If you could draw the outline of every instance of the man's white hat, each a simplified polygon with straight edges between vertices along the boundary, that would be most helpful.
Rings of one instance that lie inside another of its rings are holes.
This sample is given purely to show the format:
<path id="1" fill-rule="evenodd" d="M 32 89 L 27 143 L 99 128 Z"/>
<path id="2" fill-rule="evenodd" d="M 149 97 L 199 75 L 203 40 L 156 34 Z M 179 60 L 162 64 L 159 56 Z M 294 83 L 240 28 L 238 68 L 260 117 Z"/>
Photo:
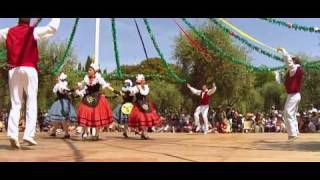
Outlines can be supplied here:
<path id="1" fill-rule="evenodd" d="M 59 77 L 59 80 L 65 80 L 67 77 L 67 75 L 62 72 Z"/>
<path id="2" fill-rule="evenodd" d="M 145 78 L 143 74 L 138 74 L 136 77 L 136 81 L 140 81 L 145 80 Z"/>
<path id="3" fill-rule="evenodd" d="M 128 83 L 131 87 L 133 85 L 132 81 L 129 79 L 127 79 L 123 82 L 126 83 Z"/>

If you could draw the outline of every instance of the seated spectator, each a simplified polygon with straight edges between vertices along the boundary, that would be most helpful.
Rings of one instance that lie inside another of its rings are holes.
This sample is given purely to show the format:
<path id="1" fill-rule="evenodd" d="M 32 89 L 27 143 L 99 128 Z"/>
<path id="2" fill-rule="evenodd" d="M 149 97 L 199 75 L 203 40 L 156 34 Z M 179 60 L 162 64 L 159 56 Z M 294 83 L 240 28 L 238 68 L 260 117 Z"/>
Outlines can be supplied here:
<path id="1" fill-rule="evenodd" d="M 281 114 L 278 114 L 276 124 L 276 132 L 280 132 L 285 133 L 286 131 L 286 129 L 284 121 Z"/>
<path id="2" fill-rule="evenodd" d="M 0 132 L 3 132 L 5 128 L 5 124 L 1 119 L 0 121 Z"/>
<path id="3" fill-rule="evenodd" d="M 243 126 L 243 132 L 252 132 L 254 130 L 255 124 L 255 118 L 254 114 L 251 113 L 247 113 L 244 119 Z"/>
<path id="4" fill-rule="evenodd" d="M 308 108 L 308 113 L 311 114 L 314 112 L 317 112 L 317 110 L 314 106 L 313 104 L 310 104 Z"/>
<path id="5" fill-rule="evenodd" d="M 312 111 L 310 116 L 310 120 L 309 124 L 311 121 L 312 125 L 311 125 L 312 127 L 312 132 L 315 132 L 319 130 L 319 118 L 317 114 L 317 111 Z"/>
<path id="6" fill-rule="evenodd" d="M 243 116 L 240 114 L 239 116 L 238 112 L 235 111 L 232 119 L 232 132 L 241 132 L 242 130 L 242 124 L 243 126 L 242 120 Z"/>
<path id="7" fill-rule="evenodd" d="M 299 128 L 299 132 L 304 133 L 309 132 L 309 127 L 308 129 L 309 122 L 309 118 L 306 114 L 305 112 L 301 113 L 300 113 L 298 122 Z"/>
<path id="8" fill-rule="evenodd" d="M 255 126 L 254 130 L 255 128 L 255 133 L 264 133 L 265 124 L 265 120 L 262 114 L 261 113 L 257 113 L 256 115 L 255 122 Z"/>
<path id="9" fill-rule="evenodd" d="M 316 128 L 315 124 L 311 121 L 310 120 L 308 124 L 308 128 L 307 132 L 312 133 L 318 132 L 316 130 Z"/>
<path id="10" fill-rule="evenodd" d="M 216 116 L 215 120 L 216 118 L 216 124 L 215 126 L 217 127 L 217 131 L 221 133 L 223 133 L 227 131 L 228 126 L 228 122 L 225 111 L 224 112 L 221 106 L 219 106 L 217 110 Z"/>
<path id="11" fill-rule="evenodd" d="M 219 123 L 219 132 L 222 133 L 227 133 L 231 132 L 231 127 L 227 119 L 228 118 L 224 118 L 222 121 L 222 122 Z"/>
<path id="12" fill-rule="evenodd" d="M 171 120 L 171 123 L 172 133 L 178 132 L 179 130 L 179 120 L 180 122 L 179 117 L 176 113 L 176 116 L 175 114 Z"/>
<path id="13" fill-rule="evenodd" d="M 266 119 L 265 126 L 265 132 L 275 132 L 276 128 L 276 124 L 277 118 L 273 113 L 271 116 Z"/>

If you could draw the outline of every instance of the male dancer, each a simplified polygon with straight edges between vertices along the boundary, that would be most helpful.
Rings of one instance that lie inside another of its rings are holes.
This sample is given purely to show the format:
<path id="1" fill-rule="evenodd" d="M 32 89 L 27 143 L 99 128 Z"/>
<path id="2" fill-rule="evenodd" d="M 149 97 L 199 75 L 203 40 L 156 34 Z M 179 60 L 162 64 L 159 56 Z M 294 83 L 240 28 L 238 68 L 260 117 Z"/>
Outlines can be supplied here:
<path id="1" fill-rule="evenodd" d="M 298 126 L 297 117 L 296 119 L 296 114 L 298 110 L 298 106 L 301 99 L 300 93 L 300 89 L 302 81 L 303 75 L 303 71 L 300 65 L 300 62 L 298 57 L 292 57 L 286 50 L 282 48 L 278 48 L 277 50 L 283 54 L 283 57 L 285 62 L 287 66 L 287 72 L 285 76 L 285 81 L 284 83 L 287 94 L 287 97 L 284 109 L 284 118 L 288 134 L 288 138 L 289 142 L 292 142 L 298 138 L 299 131 Z"/>
<path id="2" fill-rule="evenodd" d="M 214 94 L 216 90 L 216 86 L 213 82 L 212 89 L 208 89 L 206 85 L 204 85 L 202 86 L 202 90 L 198 90 L 190 86 L 189 82 L 187 85 L 187 86 L 191 91 L 192 93 L 197 95 L 200 96 L 200 103 L 198 107 L 196 109 L 194 115 L 195 123 L 197 127 L 196 126 L 196 131 L 197 133 L 200 129 L 200 125 L 199 116 L 201 112 L 203 119 L 204 123 L 204 127 L 202 129 L 205 135 L 206 134 L 208 133 L 208 113 L 210 100 L 210 96 Z"/>
<path id="3" fill-rule="evenodd" d="M 60 23 L 60 18 L 53 18 L 47 26 L 34 28 L 36 27 L 30 25 L 30 18 L 19 18 L 18 24 L 14 27 L 0 30 L 0 40 L 6 40 L 7 57 L 9 68 L 9 87 L 11 102 L 11 108 L 8 121 L 8 135 L 12 148 L 20 148 L 18 137 L 19 132 L 18 128 L 20 116 L 20 112 L 23 101 L 23 92 L 25 92 L 27 97 L 26 112 L 26 128 L 22 139 L 30 145 L 37 145 L 37 142 L 33 139 L 35 134 L 37 117 L 37 102 L 38 80 L 38 70 L 37 66 L 39 59 L 39 54 L 37 44 L 37 40 L 41 40 L 46 39 L 54 35 L 58 28 Z"/>

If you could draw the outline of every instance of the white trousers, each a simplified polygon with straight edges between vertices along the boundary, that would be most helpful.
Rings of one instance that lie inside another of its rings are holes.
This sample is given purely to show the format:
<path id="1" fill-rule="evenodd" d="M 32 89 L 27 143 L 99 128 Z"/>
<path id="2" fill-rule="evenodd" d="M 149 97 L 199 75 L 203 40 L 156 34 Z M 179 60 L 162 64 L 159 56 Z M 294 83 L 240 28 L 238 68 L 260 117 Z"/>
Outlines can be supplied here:
<path id="1" fill-rule="evenodd" d="M 18 139 L 19 129 L 19 125 L 20 113 L 22 105 L 24 101 L 23 96 L 23 92 L 25 92 L 27 98 L 26 103 L 26 126 L 24 134 L 23 139 L 29 139 L 34 137 L 36 128 L 37 114 L 37 102 L 38 80 L 38 74 L 35 68 L 29 67 L 17 67 L 9 70 L 9 87 L 11 102 L 11 108 L 8 120 L 8 130 L 7 135 L 12 138 Z"/>
<path id="2" fill-rule="evenodd" d="M 208 131 L 208 119 L 207 114 L 208 116 L 209 105 L 201 105 L 197 107 L 194 114 L 195 126 L 196 124 L 197 128 L 200 128 L 200 124 L 199 115 L 202 114 L 202 117 L 204 122 L 204 126 L 202 128 L 204 132 Z"/>
<path id="3" fill-rule="evenodd" d="M 288 94 L 287 97 L 284 109 L 284 118 L 286 127 L 288 134 L 288 136 L 296 136 L 299 134 L 298 123 L 296 116 L 296 114 L 298 110 L 298 106 L 301 99 L 300 93 L 296 93 L 294 94 Z"/>

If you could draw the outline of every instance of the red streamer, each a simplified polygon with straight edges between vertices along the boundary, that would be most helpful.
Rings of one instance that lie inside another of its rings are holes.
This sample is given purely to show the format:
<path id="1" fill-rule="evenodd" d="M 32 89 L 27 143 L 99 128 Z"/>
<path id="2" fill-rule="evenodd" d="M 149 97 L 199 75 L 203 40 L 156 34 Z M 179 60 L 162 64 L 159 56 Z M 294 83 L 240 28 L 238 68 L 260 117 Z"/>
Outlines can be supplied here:
<path id="1" fill-rule="evenodd" d="M 197 50 L 198 50 L 198 51 L 206 60 L 210 58 L 210 56 L 206 48 L 202 46 L 202 44 L 196 40 L 191 37 L 182 27 L 173 17 L 173 20 L 175 23 L 184 34 L 185 36 L 188 40 L 191 45 Z"/>

